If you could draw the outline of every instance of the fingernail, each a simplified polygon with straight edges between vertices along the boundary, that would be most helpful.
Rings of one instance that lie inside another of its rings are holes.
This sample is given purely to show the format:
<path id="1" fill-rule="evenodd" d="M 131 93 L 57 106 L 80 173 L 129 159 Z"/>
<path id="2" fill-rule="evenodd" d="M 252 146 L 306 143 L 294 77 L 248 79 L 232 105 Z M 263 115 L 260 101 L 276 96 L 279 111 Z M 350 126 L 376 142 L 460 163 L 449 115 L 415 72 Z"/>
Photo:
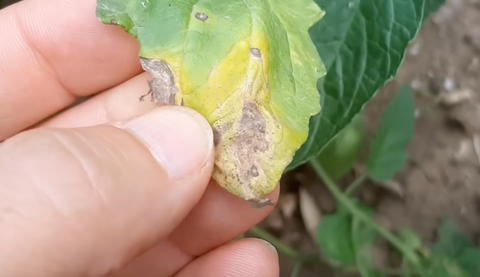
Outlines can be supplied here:
<path id="1" fill-rule="evenodd" d="M 276 248 L 269 242 L 265 240 L 257 238 L 253 238 L 256 240 L 260 241 L 266 245 L 276 254 L 278 254 L 278 252 Z"/>
<path id="2" fill-rule="evenodd" d="M 188 108 L 176 106 L 166 106 L 158 108 L 147 114 L 131 120 L 117 127 L 129 130 L 138 136 L 146 145 L 150 150 L 152 154 L 162 165 L 168 172 L 171 179 L 178 179 L 191 174 L 195 171 L 203 167 L 209 158 L 213 151 L 213 133 L 206 119 L 196 112 Z"/>

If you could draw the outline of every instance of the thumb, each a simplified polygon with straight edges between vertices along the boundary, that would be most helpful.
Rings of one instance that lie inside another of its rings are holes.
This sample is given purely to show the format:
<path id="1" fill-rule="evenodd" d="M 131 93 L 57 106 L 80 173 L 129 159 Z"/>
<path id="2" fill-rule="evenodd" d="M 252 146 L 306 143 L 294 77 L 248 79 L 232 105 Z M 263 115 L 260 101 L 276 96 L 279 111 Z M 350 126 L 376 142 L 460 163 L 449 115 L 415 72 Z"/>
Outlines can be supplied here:
<path id="1" fill-rule="evenodd" d="M 188 108 L 164 106 L 140 117 L 122 123 L 75 129 L 38 129 L 22 133 L 3 142 L 0 146 L 0 276 L 30 277 L 102 276 L 124 265 L 168 234 L 188 213 L 201 197 L 210 178 L 213 165 L 213 136 L 210 127 L 204 118 Z"/>

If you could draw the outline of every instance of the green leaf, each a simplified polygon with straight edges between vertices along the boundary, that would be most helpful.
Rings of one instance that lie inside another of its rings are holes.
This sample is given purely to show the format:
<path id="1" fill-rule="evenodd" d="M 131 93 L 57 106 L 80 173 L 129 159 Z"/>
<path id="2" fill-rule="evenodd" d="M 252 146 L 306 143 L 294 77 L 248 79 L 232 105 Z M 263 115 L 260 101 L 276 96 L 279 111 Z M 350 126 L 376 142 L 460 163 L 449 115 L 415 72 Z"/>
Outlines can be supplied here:
<path id="1" fill-rule="evenodd" d="M 453 261 L 444 258 L 432 257 L 430 261 L 429 269 L 422 275 L 425 277 L 440 277 L 438 276 L 445 277 L 479 277 L 480 273 L 478 269 L 476 271 L 468 272 L 458 264 Z"/>
<path id="2" fill-rule="evenodd" d="M 398 91 L 385 110 L 382 115 L 379 127 L 371 143 L 370 155 L 367 161 L 367 171 L 372 178 L 378 181 L 387 181 L 401 168 L 407 159 L 406 148 L 413 134 L 415 121 L 414 114 L 414 101 L 410 87 L 404 86 Z"/>
<path id="3" fill-rule="evenodd" d="M 405 228 L 399 230 L 399 236 L 407 246 L 415 250 L 420 249 L 422 246 L 422 241 L 418 234 L 413 231 L 413 230 Z"/>
<path id="4" fill-rule="evenodd" d="M 137 39 L 140 45 L 140 60 L 144 69 L 152 74 L 154 80 L 150 83 L 152 102 L 186 105 L 200 113 L 210 122 L 215 134 L 215 165 L 213 177 L 219 185 L 241 198 L 261 204 L 270 202 L 263 198 L 275 188 L 284 170 L 292 160 L 296 150 L 304 143 L 308 136 L 309 118 L 320 112 L 320 96 L 316 88 L 317 82 L 325 73 L 325 68 L 307 30 L 323 16 L 324 12 L 311 0 L 119 0 L 98 0 L 97 15 L 103 23 L 118 25 Z"/>
<path id="5" fill-rule="evenodd" d="M 310 131 L 308 139 L 297 152 L 293 161 L 287 169 L 291 169 L 318 155 L 324 146 L 341 131 L 385 83 L 394 77 L 403 61 L 408 43 L 414 39 L 426 17 L 445 1 L 442 0 L 364 0 L 315 0 L 326 13 L 325 17 L 310 30 L 310 34 L 324 62 L 328 73 L 318 84 L 318 88 L 322 96 L 322 113 L 312 118 L 310 124 Z"/>
<path id="6" fill-rule="evenodd" d="M 476 248 L 475 246 L 468 237 L 453 220 L 445 217 L 440 228 L 438 241 L 432 246 L 432 255 L 429 261 L 429 265 L 427 277 L 435 277 L 439 276 L 452 277 L 480 277 L 480 249 Z"/>
<path id="7" fill-rule="evenodd" d="M 433 0 L 426 0 L 425 3 L 424 14 L 424 18 L 426 18 L 436 11 L 443 5 L 445 1 Z"/>
<path id="8" fill-rule="evenodd" d="M 480 249 L 473 247 L 469 247 L 465 249 L 464 249 L 457 259 L 457 263 L 467 272 L 473 276 L 479 277 L 480 275 Z"/>
<path id="9" fill-rule="evenodd" d="M 348 211 L 340 206 L 335 214 L 334 214 L 323 217 L 317 229 L 317 240 L 323 253 L 331 260 L 345 267 L 351 267 L 356 265 L 356 258 L 355 251 L 352 240 L 352 217 Z"/>
<path id="10" fill-rule="evenodd" d="M 348 267 L 357 267 L 363 277 L 379 277 L 384 275 L 380 271 L 375 268 L 373 259 L 372 246 L 376 237 L 376 232 L 368 225 L 354 217 L 343 207 L 339 206 L 338 210 L 335 214 L 324 217 L 321 222 L 317 230 L 317 237 L 322 252 L 332 261 L 338 263 L 339 266 Z M 359 211 L 360 211 L 371 217 L 372 213 L 371 209 L 359 202 L 355 201 Z"/>
<path id="11" fill-rule="evenodd" d="M 438 240 L 432 248 L 432 253 L 435 255 L 439 255 L 451 258 L 455 258 L 461 255 L 464 250 L 470 247 L 474 247 L 474 245 L 460 227 L 452 219 L 447 217 L 443 221 L 438 233 L 439 233 Z"/>
<path id="12" fill-rule="evenodd" d="M 373 228 L 367 225 L 363 222 L 359 220 L 354 218 L 352 224 L 352 237 L 353 245 L 355 250 L 356 260 L 357 266 L 362 277 L 377 277 L 384 276 L 379 270 L 375 268 L 373 255 L 372 250 L 372 246 L 374 242 L 376 237 L 376 233 Z M 372 211 L 367 207 L 361 204 L 357 204 L 362 211 L 370 217 L 372 217 Z"/>
<path id="13" fill-rule="evenodd" d="M 341 131 L 335 139 L 331 140 L 325 148 L 321 152 L 317 158 L 324 169 L 333 180 L 337 180 L 350 171 L 357 160 L 363 148 L 365 139 L 365 130 L 360 116 L 356 116 L 353 120 L 346 128 Z"/>

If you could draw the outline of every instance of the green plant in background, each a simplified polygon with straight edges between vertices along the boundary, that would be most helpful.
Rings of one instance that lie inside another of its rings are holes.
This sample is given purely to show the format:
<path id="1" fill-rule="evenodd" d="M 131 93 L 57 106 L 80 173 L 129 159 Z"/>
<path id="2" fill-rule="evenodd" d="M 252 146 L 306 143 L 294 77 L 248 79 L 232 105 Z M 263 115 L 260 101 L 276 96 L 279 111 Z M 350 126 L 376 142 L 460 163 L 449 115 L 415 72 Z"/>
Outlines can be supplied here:
<path id="1" fill-rule="evenodd" d="M 317 161 L 312 162 L 313 168 L 338 201 L 338 209 L 336 213 L 323 218 L 318 228 L 318 242 L 326 256 L 344 266 L 357 266 L 363 276 L 373 276 L 373 262 L 371 255 L 367 255 L 369 248 L 373 243 L 377 232 L 394 245 L 404 257 L 409 258 L 412 263 L 417 263 L 420 259 L 398 238 L 373 222 L 372 217 L 372 211 L 353 197 L 353 192 L 362 184 L 364 179 L 368 177 L 376 180 L 387 181 L 401 168 L 406 160 L 405 149 L 413 134 L 414 120 L 414 103 L 410 88 L 405 86 L 398 91 L 385 110 L 381 118 L 379 126 L 374 137 L 371 142 L 370 156 L 367 160 L 367 172 L 351 184 L 344 193 L 339 190 L 321 164 Z"/>
<path id="2" fill-rule="evenodd" d="M 297 152 L 293 162 L 289 165 L 289 170 L 317 156 L 329 141 L 336 137 L 339 132 L 348 125 L 364 106 L 386 82 L 394 78 L 404 58 L 405 51 L 410 41 L 414 39 L 423 23 L 431 13 L 437 10 L 444 0 L 334 0 L 315 0 L 325 12 L 325 16 L 310 29 L 310 34 L 325 65 L 328 74 L 321 79 L 317 86 L 322 98 L 322 112 L 311 119 L 309 136 L 307 140 Z"/>
<path id="3" fill-rule="evenodd" d="M 332 179 L 337 180 L 339 179 L 351 170 L 353 166 L 360 154 L 363 148 L 366 136 L 366 131 L 364 127 L 360 116 L 358 115 L 353 119 L 351 123 L 347 125 L 345 129 L 340 132 L 335 139 L 331 140 L 316 158 L 322 165 Z"/>
<path id="4" fill-rule="evenodd" d="M 354 191 L 368 178 L 379 181 L 389 181 L 397 171 L 401 169 L 407 158 L 405 150 L 413 134 L 414 120 L 414 104 L 411 90 L 408 86 L 404 86 L 398 91 L 384 111 L 381 118 L 379 126 L 371 142 L 370 154 L 367 160 L 366 172 L 350 184 L 344 192 L 340 190 L 322 162 L 325 158 L 312 160 L 310 164 L 320 178 L 337 200 L 337 208 L 335 213 L 323 217 L 317 229 L 317 243 L 324 259 L 341 273 L 350 272 L 357 272 L 363 277 L 399 276 L 408 277 L 412 276 L 429 277 L 480 277 L 480 252 L 468 238 L 452 220 L 447 218 L 443 222 L 439 232 L 439 239 L 430 249 L 424 245 L 416 233 L 409 229 L 403 229 L 393 233 L 376 223 L 373 219 L 373 211 L 359 200 L 354 197 Z M 398 253 L 401 266 L 394 268 L 379 268 L 374 262 L 372 248 L 379 237 L 389 242 Z M 319 257 L 307 257 L 286 246 L 258 228 L 253 228 L 252 233 L 273 242 L 280 252 L 299 262 L 297 268 L 302 265 L 310 266 Z M 330 158 L 334 158 L 338 153 L 330 150 Z M 337 139 L 343 140 L 343 132 Z M 344 164 L 352 164 L 349 158 Z M 345 157 L 344 153 L 340 153 L 339 158 Z M 298 276 L 297 270 L 291 276 Z M 357 152 L 357 148 L 353 147 L 353 152 Z M 353 134 L 357 137 L 362 132 Z"/>

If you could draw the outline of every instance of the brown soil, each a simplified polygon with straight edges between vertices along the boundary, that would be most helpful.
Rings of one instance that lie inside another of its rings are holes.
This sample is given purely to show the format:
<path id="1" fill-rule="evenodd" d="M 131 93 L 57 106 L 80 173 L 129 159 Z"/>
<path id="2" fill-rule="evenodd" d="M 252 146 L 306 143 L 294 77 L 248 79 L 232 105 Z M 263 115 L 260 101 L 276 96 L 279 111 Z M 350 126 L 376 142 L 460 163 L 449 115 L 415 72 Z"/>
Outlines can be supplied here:
<path id="1" fill-rule="evenodd" d="M 409 159 L 406 165 L 394 178 L 395 193 L 378 187 L 371 183 L 365 184 L 358 193 L 359 197 L 375 209 L 377 222 L 390 229 L 394 230 L 405 227 L 415 230 L 427 244 L 433 242 L 440 221 L 445 214 L 456 220 L 471 236 L 477 243 L 480 238 L 480 0 L 447 0 L 446 4 L 433 16 L 426 23 L 415 42 L 411 44 L 405 61 L 396 79 L 385 86 L 368 105 L 364 112 L 364 121 L 370 137 L 376 129 L 379 116 L 400 85 L 409 84 L 414 88 L 416 107 L 416 125 L 414 137 L 408 148 Z M 305 229 L 297 197 L 299 187 L 306 187 L 315 200 L 322 214 L 332 213 L 335 207 L 335 201 L 309 168 L 304 166 L 286 175 L 282 181 L 283 199 L 279 201 L 277 210 L 260 225 L 275 234 L 284 242 L 301 251 L 314 253 L 316 249 L 314 241 Z M 328 277 L 334 276 L 332 272 L 327 269 L 320 274 L 304 269 L 299 276 L 305 277 L 316 276 Z M 282 258 L 282 277 L 290 276 L 293 264 L 287 258 Z M 363 169 L 360 162 L 355 171 L 348 175 L 339 183 L 348 183 Z"/>

